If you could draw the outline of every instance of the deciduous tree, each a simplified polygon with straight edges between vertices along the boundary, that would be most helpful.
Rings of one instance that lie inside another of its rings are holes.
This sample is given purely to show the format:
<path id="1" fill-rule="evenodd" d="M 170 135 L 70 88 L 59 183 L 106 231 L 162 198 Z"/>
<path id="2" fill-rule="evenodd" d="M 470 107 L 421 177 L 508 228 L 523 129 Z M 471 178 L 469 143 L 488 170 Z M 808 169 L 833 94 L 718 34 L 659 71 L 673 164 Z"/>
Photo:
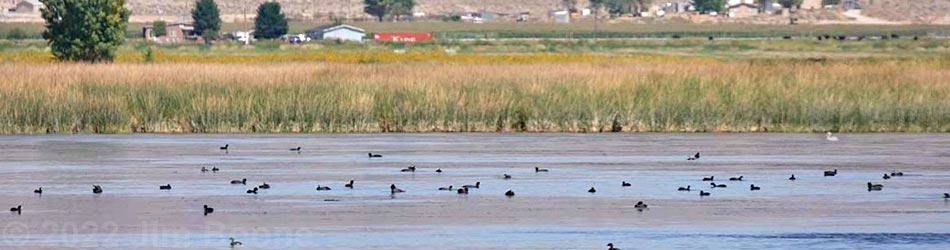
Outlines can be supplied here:
<path id="1" fill-rule="evenodd" d="M 792 8 L 801 5 L 803 0 L 778 0 L 777 2 L 781 5 L 786 8 Z"/>
<path id="2" fill-rule="evenodd" d="M 415 0 L 364 0 L 364 12 L 376 17 L 378 21 L 382 22 L 387 15 L 398 20 L 400 16 L 411 14 L 415 4 Z"/>
<path id="3" fill-rule="evenodd" d="M 164 36 L 167 35 L 167 23 L 164 21 L 155 21 L 153 24 L 153 30 L 152 28 L 153 36 L 158 37 Z"/>
<path id="4" fill-rule="evenodd" d="M 42 36 L 47 40 L 53 54 L 57 59 L 65 61 L 110 62 L 114 59 L 116 48 L 124 42 L 125 33 L 130 13 L 124 6 L 126 0 L 40 0 L 46 7 L 41 9 L 42 17 L 45 21 L 45 29 Z"/>
<path id="5" fill-rule="evenodd" d="M 709 12 L 713 12 L 713 11 L 717 12 L 721 11 L 722 8 L 724 3 L 724 0 L 694 0 L 695 7 L 696 7 L 698 11 L 707 13 Z"/>

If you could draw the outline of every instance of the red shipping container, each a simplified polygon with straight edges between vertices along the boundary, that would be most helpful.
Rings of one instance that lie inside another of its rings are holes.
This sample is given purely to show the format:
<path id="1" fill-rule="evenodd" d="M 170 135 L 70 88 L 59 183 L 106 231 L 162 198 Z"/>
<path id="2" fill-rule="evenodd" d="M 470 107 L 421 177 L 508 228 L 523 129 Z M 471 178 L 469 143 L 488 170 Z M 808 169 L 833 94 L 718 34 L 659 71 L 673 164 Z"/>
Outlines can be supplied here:
<path id="1" fill-rule="evenodd" d="M 373 40 L 377 42 L 399 42 L 410 43 L 426 41 L 432 41 L 432 33 L 422 33 L 400 32 L 378 32 L 373 34 Z"/>

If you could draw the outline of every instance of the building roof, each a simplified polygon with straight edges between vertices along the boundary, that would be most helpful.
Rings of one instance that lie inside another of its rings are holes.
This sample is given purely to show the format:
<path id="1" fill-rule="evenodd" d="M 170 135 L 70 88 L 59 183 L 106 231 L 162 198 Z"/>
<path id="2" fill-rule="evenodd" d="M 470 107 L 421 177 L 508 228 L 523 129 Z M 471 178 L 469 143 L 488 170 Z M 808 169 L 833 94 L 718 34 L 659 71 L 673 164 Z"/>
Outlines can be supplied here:
<path id="1" fill-rule="evenodd" d="M 743 6 L 751 8 L 758 8 L 759 6 L 753 4 L 745 3 L 738 3 L 740 4 L 731 5 L 727 6 L 727 9 L 731 9 L 741 7 Z"/>
<path id="2" fill-rule="evenodd" d="M 166 23 L 166 27 L 171 26 L 185 26 L 184 29 L 193 28 L 193 25 L 190 23 L 183 23 L 178 22 L 174 23 Z M 143 26 L 143 28 L 152 28 L 154 27 L 154 23 L 148 23 Z"/>
<path id="3" fill-rule="evenodd" d="M 329 24 L 327 25 L 317 26 L 306 31 L 306 33 L 316 33 L 314 32 L 325 33 L 330 32 L 341 29 L 345 29 L 358 32 L 361 33 L 365 33 L 365 30 L 357 27 L 345 24 Z"/>
<path id="4" fill-rule="evenodd" d="M 726 3 L 727 6 L 730 6 L 744 4 L 755 4 L 756 1 L 752 0 L 728 0 Z"/>
<path id="5" fill-rule="evenodd" d="M 45 6 L 38 0 L 22 0 L 19 2 L 23 3 L 27 3 L 31 4 L 35 6 Z"/>

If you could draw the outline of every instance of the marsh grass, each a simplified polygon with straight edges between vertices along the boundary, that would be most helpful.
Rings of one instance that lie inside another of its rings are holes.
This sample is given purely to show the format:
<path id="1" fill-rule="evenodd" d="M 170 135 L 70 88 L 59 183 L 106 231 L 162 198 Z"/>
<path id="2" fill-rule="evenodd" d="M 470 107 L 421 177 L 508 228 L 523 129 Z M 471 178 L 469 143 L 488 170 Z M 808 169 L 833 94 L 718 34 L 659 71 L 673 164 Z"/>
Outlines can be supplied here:
<path id="1" fill-rule="evenodd" d="M 841 131 L 862 132 L 950 132 L 950 40 L 835 42 L 768 40 L 724 40 L 682 39 L 678 40 L 524 41 L 444 41 L 414 44 L 313 43 L 302 45 L 263 43 L 251 47 L 223 42 L 209 48 L 194 44 L 156 45 L 133 43 L 120 48 L 116 64 L 91 65 L 54 62 L 42 42 L 0 43 L 0 129 L 0 133 L 252 132 L 429 132 L 559 131 L 570 132 L 649 131 L 762 131 L 787 132 Z M 151 47 L 151 64 L 142 63 Z"/>
<path id="2" fill-rule="evenodd" d="M 197 63 L 121 63 L 101 65 L 42 63 L 0 64 L 0 101 L 0 133 L 250 132 L 430 132 L 562 131 L 569 132 L 648 131 L 747 131 L 798 132 L 835 131 L 863 132 L 896 131 L 919 132 L 950 132 L 950 67 L 944 58 L 812 62 L 807 60 L 724 61 L 659 57 L 635 57 L 625 58 L 585 55 L 598 61 L 568 61 L 555 55 L 548 59 L 498 63 L 498 58 L 456 63 L 428 60 L 387 63 L 360 63 L 347 59 L 340 62 L 298 62 L 219 64 Z M 169 55 L 156 54 L 156 59 L 167 60 Z"/>

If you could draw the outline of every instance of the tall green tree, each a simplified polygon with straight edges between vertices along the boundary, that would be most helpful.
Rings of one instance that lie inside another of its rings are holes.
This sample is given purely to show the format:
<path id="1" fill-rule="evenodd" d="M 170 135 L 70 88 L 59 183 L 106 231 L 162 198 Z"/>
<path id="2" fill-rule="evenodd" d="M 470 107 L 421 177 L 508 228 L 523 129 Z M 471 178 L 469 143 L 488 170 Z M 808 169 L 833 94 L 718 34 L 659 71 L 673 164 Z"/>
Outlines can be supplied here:
<path id="1" fill-rule="evenodd" d="M 610 0 L 614 15 L 632 14 L 639 11 L 639 0 Z"/>
<path id="2" fill-rule="evenodd" d="M 699 12 L 710 12 L 714 11 L 717 12 L 721 11 L 722 8 L 724 3 L 724 0 L 694 0 L 694 4 Z"/>
<path id="3" fill-rule="evenodd" d="M 611 16 L 616 16 L 631 12 L 628 3 L 633 0 L 604 0 L 604 4 L 607 11 Z"/>
<path id="4" fill-rule="evenodd" d="M 364 12 L 368 14 L 376 17 L 379 22 L 382 22 L 387 13 L 389 12 L 387 2 L 390 0 L 364 0 Z"/>
<path id="5" fill-rule="evenodd" d="M 153 21 L 153 26 L 152 33 L 153 31 L 153 36 L 158 37 L 164 36 L 167 35 L 167 23 L 164 21 L 155 21 L 154 23 Z"/>
<path id="6" fill-rule="evenodd" d="M 633 0 L 634 2 L 635 10 L 633 10 L 637 13 L 639 13 L 648 10 L 650 5 L 654 1 L 650 0 Z"/>
<path id="7" fill-rule="evenodd" d="M 792 8 L 796 6 L 800 6 L 801 5 L 803 0 L 778 0 L 777 2 L 781 5 L 786 8 Z"/>
<path id="8" fill-rule="evenodd" d="M 836 5 L 840 4 L 840 0 L 822 0 L 822 5 Z"/>
<path id="9" fill-rule="evenodd" d="M 638 6 L 638 0 L 591 0 L 590 2 L 591 6 L 594 10 L 598 10 L 602 8 L 606 10 L 611 16 L 617 16 L 625 14 L 629 14 L 633 13 L 635 7 Z"/>
<path id="10" fill-rule="evenodd" d="M 125 32 L 130 14 L 129 10 L 124 8 L 125 0 L 40 0 L 46 7 L 40 10 L 46 23 L 42 37 L 47 40 L 53 54 L 57 59 L 65 61 L 110 62 L 114 59 L 116 48 L 124 42 Z"/>
<path id="11" fill-rule="evenodd" d="M 218 32 L 220 31 L 221 21 L 218 6 L 214 0 L 198 0 L 192 12 L 193 24 L 195 33 L 201 35 L 207 44 L 209 44 L 218 38 Z"/>
<path id="12" fill-rule="evenodd" d="M 378 21 L 382 22 L 387 15 L 397 20 L 402 16 L 411 14 L 415 6 L 415 0 L 364 0 L 364 12 L 376 17 Z"/>
<path id="13" fill-rule="evenodd" d="M 391 0 L 392 2 L 389 14 L 397 20 L 400 20 L 400 17 L 404 16 L 411 15 L 415 5 L 415 0 Z"/>
<path id="14" fill-rule="evenodd" d="M 259 6 L 256 19 L 255 20 L 255 28 L 254 37 L 260 39 L 271 39 L 278 38 L 288 33 L 288 23 L 284 14 L 282 13 L 280 4 L 277 2 L 265 2 Z"/>

